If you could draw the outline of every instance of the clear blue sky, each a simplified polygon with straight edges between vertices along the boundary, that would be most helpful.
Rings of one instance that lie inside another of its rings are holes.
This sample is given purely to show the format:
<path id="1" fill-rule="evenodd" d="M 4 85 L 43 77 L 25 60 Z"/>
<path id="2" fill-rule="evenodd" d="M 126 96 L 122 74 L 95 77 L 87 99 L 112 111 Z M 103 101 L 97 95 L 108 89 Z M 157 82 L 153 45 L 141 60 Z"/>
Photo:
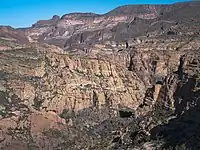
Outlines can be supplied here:
<path id="1" fill-rule="evenodd" d="M 0 0 L 0 25 L 9 25 L 17 28 L 20 27 L 26 27 L 30 26 L 38 20 L 42 20 L 51 18 L 53 15 L 57 15 L 61 16 L 64 14 L 74 12 L 93 12 L 102 14 L 116 7 L 121 5 L 132 4 L 168 4 L 176 2 L 185 1 L 183 0 Z"/>

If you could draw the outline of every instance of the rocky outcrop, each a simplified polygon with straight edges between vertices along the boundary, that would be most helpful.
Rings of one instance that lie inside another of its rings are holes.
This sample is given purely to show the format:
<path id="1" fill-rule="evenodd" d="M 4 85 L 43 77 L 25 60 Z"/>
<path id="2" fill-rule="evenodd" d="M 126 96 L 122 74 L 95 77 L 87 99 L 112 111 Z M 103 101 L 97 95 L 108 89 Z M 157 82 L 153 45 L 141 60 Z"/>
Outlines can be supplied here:
<path id="1" fill-rule="evenodd" d="M 179 126 L 184 130 L 185 120 L 188 127 L 195 122 L 192 128 L 196 131 L 199 122 L 187 118 L 199 110 L 199 58 L 199 51 L 200 47 L 198 18 L 199 6 L 196 2 L 171 5 L 155 5 L 128 6 L 120 7 L 104 15 L 100 15 L 89 13 L 74 13 L 65 15 L 60 18 L 56 16 L 47 21 L 39 21 L 28 29 L 15 29 L 4 27 L 0 31 L 5 37 L 0 37 L 0 149 L 63 149 L 116 149 L 160 149 L 171 146 L 177 147 L 171 139 L 192 149 L 196 141 L 183 131 L 187 138 L 182 140 L 180 134 L 175 135 L 171 131 L 175 132 Z M 24 32 L 31 43 L 21 43 L 17 35 Z M 192 11 L 196 12 L 179 15 L 183 12 Z M 198 132 L 192 132 L 198 138 Z M 191 144 L 186 139 L 193 139 Z M 66 47 L 62 49 L 55 46 Z M 43 42 L 54 44 L 48 45 Z"/>
<path id="2" fill-rule="evenodd" d="M 0 120 L 1 134 L 1 143 L 0 148 L 3 149 L 10 149 L 8 150 L 15 148 L 25 150 L 30 148 L 34 148 L 34 147 L 38 149 L 48 148 L 48 147 L 52 146 L 52 143 L 45 143 L 45 141 L 48 138 L 44 136 L 43 133 L 48 131 L 57 129 L 59 130 L 63 128 L 65 123 L 65 120 L 64 120 L 59 117 L 53 112 L 33 112 L 29 114 L 25 114 L 18 116 L 17 114 L 11 118 L 7 119 L 2 119 Z M 23 138 L 23 143 L 22 141 Z"/>
<path id="3" fill-rule="evenodd" d="M 80 56 L 72 56 L 65 54 L 58 54 L 49 52 L 44 56 L 33 49 L 29 50 L 25 49 L 23 50 L 16 50 L 17 54 L 12 62 L 8 63 L 5 56 L 9 59 L 9 57 L 13 56 L 11 51 L 7 52 L 1 52 L 4 56 L 1 60 L 2 63 L 7 63 L 8 66 L 1 69 L 6 73 L 5 78 L 9 78 L 5 84 L 3 85 L 8 87 L 18 98 L 25 102 L 28 101 L 29 105 L 34 105 L 34 103 L 41 103 L 40 109 L 55 111 L 59 114 L 65 109 L 76 111 L 95 106 L 100 107 L 108 104 L 112 107 L 118 108 L 118 106 L 136 108 L 140 104 L 144 94 L 145 88 L 142 81 L 137 76 L 137 75 L 131 72 L 114 62 L 108 60 L 87 58 Z M 21 59 L 24 59 L 29 57 L 30 65 L 21 64 Z M 23 79 L 10 79 L 9 76 L 19 76 Z M 23 80 L 27 77 L 27 81 Z M 29 52 L 33 54 L 28 54 Z M 20 66 L 23 65 L 23 68 Z"/>
<path id="4" fill-rule="evenodd" d="M 53 26 L 57 24 L 56 23 L 60 20 L 60 17 L 56 15 L 55 15 L 49 20 L 43 20 L 39 21 L 31 26 L 34 28 L 38 28 L 43 27 Z"/>
<path id="5" fill-rule="evenodd" d="M 102 128 L 101 124 L 106 117 L 109 120 L 111 116 L 120 116 L 121 109 L 125 113 L 129 114 L 133 117 L 139 118 L 149 114 L 157 104 L 161 104 L 163 107 L 172 111 L 177 111 L 177 97 L 174 95 L 184 81 L 198 73 L 199 52 L 198 54 L 199 44 L 198 39 L 194 38 L 193 40 L 185 38 L 184 41 L 174 40 L 165 40 L 164 46 L 162 40 L 154 39 L 150 41 L 146 39 L 138 40 L 127 47 L 125 43 L 120 46 L 111 43 L 109 52 L 108 45 L 97 45 L 91 49 L 86 53 L 79 49 L 75 52 L 68 53 L 54 46 L 45 45 L 35 46 L 33 45 L 27 48 L 1 51 L 0 59 L 1 67 L 0 94 L 2 100 L 1 107 L 1 120 L 2 124 L 7 122 L 6 128 L 2 126 L 2 132 L 5 136 L 11 130 L 13 135 L 19 136 L 19 131 L 21 136 L 28 132 L 27 140 L 35 145 L 40 147 L 46 139 L 46 134 L 50 134 L 55 131 L 60 134 L 60 129 L 65 130 L 66 126 L 72 128 L 79 126 L 84 125 L 82 128 L 90 128 L 91 132 L 96 131 L 100 132 Z M 148 137 L 151 129 L 160 123 L 150 119 L 149 124 L 144 126 L 142 122 L 140 123 L 144 131 L 140 131 L 137 136 L 143 136 Z M 2 146 L 9 144 L 12 148 L 13 143 L 17 144 L 20 139 L 13 141 L 8 137 L 2 136 L 3 140 Z M 77 116 L 73 118 L 74 115 L 82 115 L 90 112 L 92 116 L 90 120 L 84 119 Z M 51 141 L 47 140 L 46 147 L 52 145 Z M 130 132 L 120 131 L 126 135 Z M 183 111 L 188 106 L 184 105 Z M 17 120 L 23 123 L 17 124 Z M 11 126 L 13 120 L 15 125 Z M 125 139 L 121 137 L 124 134 L 120 134 L 120 138 Z M 40 134 L 44 130 L 45 134 Z M 94 119 L 100 117 L 97 121 Z M 23 134 L 21 131 L 23 125 Z M 66 118 L 64 120 L 59 117 Z M 98 131 L 95 127 L 98 126 Z M 41 122 L 36 120 L 42 120 Z"/>

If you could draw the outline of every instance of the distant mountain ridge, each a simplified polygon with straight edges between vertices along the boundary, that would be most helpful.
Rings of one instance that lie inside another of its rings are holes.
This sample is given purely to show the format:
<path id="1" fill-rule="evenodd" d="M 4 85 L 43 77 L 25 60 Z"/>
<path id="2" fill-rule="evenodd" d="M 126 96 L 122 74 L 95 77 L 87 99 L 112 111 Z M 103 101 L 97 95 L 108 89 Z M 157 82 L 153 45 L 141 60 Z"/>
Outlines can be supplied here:
<path id="1" fill-rule="evenodd" d="M 118 7 L 105 14 L 85 13 L 72 13 L 63 15 L 62 17 L 55 15 L 49 20 L 41 20 L 32 25 L 32 27 L 21 29 L 17 29 L 18 31 L 23 32 L 26 37 L 30 43 L 37 42 L 43 42 L 55 45 L 65 49 L 71 49 L 79 44 L 84 44 L 88 46 L 96 43 L 100 43 L 108 41 L 127 41 L 140 36 L 147 36 L 153 34 L 156 32 L 160 34 L 167 32 L 171 30 L 178 30 L 176 32 L 182 31 L 185 32 L 183 29 L 189 27 L 191 21 L 195 24 L 199 21 L 200 11 L 200 2 L 184 2 L 166 5 L 127 5 Z"/>
<path id="2" fill-rule="evenodd" d="M 184 23 L 181 25 L 185 26 L 187 21 L 188 23 L 191 18 L 198 21 L 200 13 L 200 7 L 199 2 L 184 2 L 182 3 L 177 3 L 169 5 L 131 5 L 121 6 L 107 13 L 102 15 L 91 13 L 72 13 L 63 15 L 61 18 L 57 17 L 53 17 L 52 19 L 44 21 L 39 21 L 32 26 L 32 28 L 25 30 L 26 35 L 27 35 L 31 42 L 42 41 L 52 44 L 56 45 L 63 48 L 68 49 L 73 45 L 77 45 L 79 43 L 88 45 L 97 42 L 117 40 L 126 40 L 140 36 L 147 35 L 148 32 L 162 32 L 160 29 L 168 30 L 177 23 Z M 164 29 L 165 25 L 167 27 Z"/>
<path id="3" fill-rule="evenodd" d="M 200 149 L 200 132 L 199 128 L 200 122 L 199 118 L 200 114 L 200 9 L 199 2 L 189 2 L 170 5 L 131 5 L 119 7 L 105 14 L 101 15 L 90 13 L 73 13 L 60 16 L 54 16 L 48 20 L 40 20 L 30 28 L 15 29 L 9 26 L 0 26 L 0 150 L 7 150 L 109 150 L 113 149 L 120 150 L 165 150 L 169 149 L 196 150 Z"/>

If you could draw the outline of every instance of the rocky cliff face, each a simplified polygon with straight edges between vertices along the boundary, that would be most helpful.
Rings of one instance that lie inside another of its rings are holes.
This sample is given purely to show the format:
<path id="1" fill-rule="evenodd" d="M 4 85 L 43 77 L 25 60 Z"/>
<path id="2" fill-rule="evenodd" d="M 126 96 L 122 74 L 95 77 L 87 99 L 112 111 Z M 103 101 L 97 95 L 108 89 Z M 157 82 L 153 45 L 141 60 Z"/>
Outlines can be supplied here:
<path id="1" fill-rule="evenodd" d="M 178 126 L 184 129 L 185 123 L 189 128 L 192 122 L 198 125 L 198 119 L 190 119 L 190 113 L 198 115 L 199 97 L 199 52 L 200 48 L 199 33 L 199 2 L 170 5 L 148 5 L 120 7 L 104 15 L 100 15 L 89 13 L 81 13 L 67 14 L 60 18 L 56 15 L 50 20 L 39 21 L 31 28 L 14 30 L 6 27 L 1 34 L 9 37 L 16 40 L 11 40 L 7 38 L 1 38 L 0 67 L 0 149 L 53 149 L 148 149 L 162 149 L 172 147 L 185 147 L 198 149 L 198 140 L 194 140 L 188 132 L 196 137 L 200 136 L 196 132 L 197 128 L 193 126 L 191 131 L 187 127 L 187 132 L 183 132 L 186 138 L 174 138 Z M 30 42 L 23 42 L 16 35 L 21 34 Z M 192 143 L 187 143 L 189 138 L 193 139 Z M 180 12 L 188 12 L 181 15 Z M 177 12 L 172 16 L 172 12 Z"/>
<path id="2" fill-rule="evenodd" d="M 9 26 L 0 26 L 0 51 L 3 50 L 16 48 L 20 48 L 29 43 L 28 39 L 23 31 L 19 30 L 15 30 L 15 29 Z"/>
<path id="3" fill-rule="evenodd" d="M 40 21 L 34 24 L 32 28 L 26 30 L 26 34 L 31 42 L 42 41 L 59 46 L 66 49 L 70 49 L 75 44 L 82 45 L 83 43 L 89 45 L 99 42 L 114 40 L 119 42 L 123 41 L 128 40 L 137 36 L 141 36 L 157 32 L 162 33 L 164 29 L 165 31 L 176 28 L 187 28 L 187 22 L 192 19 L 193 22 L 198 22 L 199 8 L 198 2 L 192 2 L 190 3 L 182 3 L 171 5 L 141 5 L 125 6 L 117 8 L 103 15 L 100 15 L 88 13 L 75 13 L 64 15 L 60 20 L 58 16 L 54 16 L 52 19 L 44 21 Z M 192 32 L 199 31 L 194 28 Z"/>

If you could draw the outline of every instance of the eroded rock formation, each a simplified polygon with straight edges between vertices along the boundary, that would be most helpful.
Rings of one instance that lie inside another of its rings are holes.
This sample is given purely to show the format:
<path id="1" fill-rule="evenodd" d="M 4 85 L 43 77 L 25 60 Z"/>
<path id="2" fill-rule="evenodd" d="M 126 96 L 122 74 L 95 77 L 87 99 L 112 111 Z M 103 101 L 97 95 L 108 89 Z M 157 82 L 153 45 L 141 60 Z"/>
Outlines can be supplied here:
<path id="1" fill-rule="evenodd" d="M 61 17 L 55 16 L 49 20 L 38 21 L 32 28 L 16 30 L 8 27 L 1 27 L 0 34 L 0 149 L 37 149 L 41 150 L 68 149 L 153 149 L 160 149 L 179 146 L 185 146 L 189 148 L 198 148 L 198 146 L 193 146 L 198 140 L 188 143 L 186 139 L 171 141 L 168 132 L 174 137 L 170 129 L 177 130 L 177 124 L 184 128 L 181 121 L 188 120 L 190 113 L 198 112 L 199 100 L 199 58 L 200 54 L 199 27 L 199 2 L 192 2 L 166 6 L 162 5 L 126 6 L 118 8 L 104 15 L 100 15 L 89 13 L 78 13 L 68 14 Z M 191 120 L 186 123 L 194 122 L 198 125 L 198 121 Z M 191 12 L 192 13 L 182 14 L 180 12 Z M 195 127 L 192 135 L 200 136 L 194 132 Z M 191 136 L 183 132 L 187 138 Z M 192 17 L 193 22 L 189 23 Z M 173 16 L 172 12 L 177 12 Z"/>

